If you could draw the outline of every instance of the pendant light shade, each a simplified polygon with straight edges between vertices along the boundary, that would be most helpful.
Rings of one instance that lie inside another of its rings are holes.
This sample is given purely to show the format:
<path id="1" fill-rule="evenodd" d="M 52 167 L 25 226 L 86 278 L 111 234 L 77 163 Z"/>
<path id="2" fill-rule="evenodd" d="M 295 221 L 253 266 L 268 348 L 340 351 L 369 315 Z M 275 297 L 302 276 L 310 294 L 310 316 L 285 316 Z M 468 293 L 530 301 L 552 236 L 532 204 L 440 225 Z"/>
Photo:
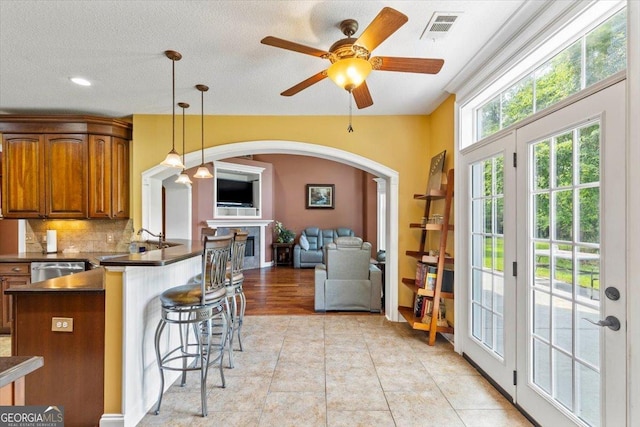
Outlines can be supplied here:
<path id="1" fill-rule="evenodd" d="M 176 168 L 180 168 L 185 169 L 179 155 L 175 149 L 175 62 L 180 60 L 183 56 L 179 53 L 168 49 L 165 54 L 172 62 L 172 136 L 172 148 L 161 165 Z"/>
<path id="2" fill-rule="evenodd" d="M 182 164 L 184 164 L 185 148 L 185 109 L 190 107 L 188 103 L 181 102 L 177 104 L 182 108 L 182 153 L 183 151 L 182 160 Z M 192 182 L 187 174 L 184 165 L 182 171 L 178 177 L 175 182 L 178 183 L 187 185 L 192 184 Z"/>
<path id="3" fill-rule="evenodd" d="M 204 96 L 204 92 L 208 91 L 208 86 L 200 84 L 195 86 L 201 93 L 201 164 L 194 175 L 194 178 L 204 179 L 213 178 L 213 176 L 207 167 L 204 162 L 204 101 L 203 103 Z"/>

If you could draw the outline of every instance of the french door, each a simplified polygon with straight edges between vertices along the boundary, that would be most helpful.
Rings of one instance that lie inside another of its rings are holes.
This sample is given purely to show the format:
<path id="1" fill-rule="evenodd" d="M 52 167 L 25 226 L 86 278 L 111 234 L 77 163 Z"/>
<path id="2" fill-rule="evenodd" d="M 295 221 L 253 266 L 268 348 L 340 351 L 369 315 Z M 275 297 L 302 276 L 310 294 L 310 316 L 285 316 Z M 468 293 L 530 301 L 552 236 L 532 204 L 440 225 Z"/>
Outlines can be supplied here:
<path id="1" fill-rule="evenodd" d="M 457 230 L 470 238 L 470 248 L 457 256 L 457 262 L 468 267 L 463 270 L 463 282 L 470 284 L 467 306 L 467 323 L 470 332 L 465 335 L 464 352 L 492 378 L 505 392 L 513 397 L 515 393 L 513 374 L 516 368 L 515 338 L 516 334 L 516 284 L 513 268 L 515 260 L 515 239 L 505 237 L 516 236 L 515 203 L 504 203 L 515 199 L 515 169 L 512 164 L 515 145 L 515 132 L 512 132 L 464 156 L 465 164 L 462 170 L 460 193 L 465 195 L 470 202 L 468 219 L 457 226 Z"/>
<path id="2" fill-rule="evenodd" d="M 622 426 L 626 424 L 626 378 L 625 175 L 624 80 L 519 128 L 510 134 L 463 155 L 462 165 L 467 175 L 462 190 L 466 203 L 462 232 L 467 236 L 463 279 L 466 286 L 467 332 L 464 336 L 463 351 L 511 396 L 513 400 L 543 426 Z M 517 156 L 517 167 L 513 166 L 514 152 Z"/>

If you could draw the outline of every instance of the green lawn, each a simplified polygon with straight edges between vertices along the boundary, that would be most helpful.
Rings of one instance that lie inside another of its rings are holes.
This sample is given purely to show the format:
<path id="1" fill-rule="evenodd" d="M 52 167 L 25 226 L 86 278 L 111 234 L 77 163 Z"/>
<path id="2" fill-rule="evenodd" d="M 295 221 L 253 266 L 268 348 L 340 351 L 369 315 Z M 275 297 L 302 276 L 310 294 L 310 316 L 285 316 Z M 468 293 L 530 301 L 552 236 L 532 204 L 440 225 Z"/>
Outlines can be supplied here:
<path id="1" fill-rule="evenodd" d="M 484 263 L 484 267 L 489 269 L 494 268 L 498 271 L 504 271 L 504 240 L 500 238 L 485 239 Z M 593 279 L 593 289 L 599 290 L 599 263 L 594 261 L 581 263 L 582 270 L 578 273 L 578 284 L 582 287 L 591 288 Z M 556 280 L 568 283 L 573 283 L 572 265 L 572 261 L 567 259 L 558 259 L 556 266 Z M 536 261 L 537 265 L 535 271 L 537 277 L 550 279 L 549 261 L 549 257 L 543 256 L 539 256 Z M 545 249 L 545 244 L 538 244 L 538 249 Z M 495 259 L 495 268 L 492 263 L 493 259 Z M 495 242 L 495 250 L 491 247 Z"/>

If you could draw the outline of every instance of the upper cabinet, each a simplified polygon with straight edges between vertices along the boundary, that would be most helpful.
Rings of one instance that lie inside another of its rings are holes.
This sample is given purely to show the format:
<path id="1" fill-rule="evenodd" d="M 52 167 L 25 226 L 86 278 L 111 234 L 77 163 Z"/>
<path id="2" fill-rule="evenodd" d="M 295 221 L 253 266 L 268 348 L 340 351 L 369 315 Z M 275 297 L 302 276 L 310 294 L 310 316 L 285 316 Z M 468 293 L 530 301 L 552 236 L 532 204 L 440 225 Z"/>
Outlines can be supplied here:
<path id="1" fill-rule="evenodd" d="M 131 125 L 123 121 L 85 116 L 0 116 L 3 148 L 2 212 L 5 218 L 48 218 L 52 219 L 73 218 L 77 219 L 96 218 L 127 218 L 129 214 L 129 140 L 131 136 Z"/>
<path id="2" fill-rule="evenodd" d="M 89 218 L 129 218 L 129 141 L 121 138 L 102 135 L 90 135 L 89 140 Z"/>

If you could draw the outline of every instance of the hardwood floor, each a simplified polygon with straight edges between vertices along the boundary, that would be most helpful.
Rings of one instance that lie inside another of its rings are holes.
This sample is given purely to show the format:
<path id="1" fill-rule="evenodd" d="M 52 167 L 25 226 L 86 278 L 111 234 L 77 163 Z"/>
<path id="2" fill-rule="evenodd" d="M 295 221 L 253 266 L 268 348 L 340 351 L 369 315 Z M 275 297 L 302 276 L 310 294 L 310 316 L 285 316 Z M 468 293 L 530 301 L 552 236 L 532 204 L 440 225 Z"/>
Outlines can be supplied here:
<path id="1" fill-rule="evenodd" d="M 333 314 L 354 314 L 363 315 L 367 312 L 341 312 L 317 313 L 314 309 L 314 269 L 310 268 L 304 269 L 296 269 L 286 266 L 278 266 L 269 268 L 244 270 L 245 278 L 243 288 L 247 300 L 246 315 L 305 315 L 316 314 L 320 315 Z M 376 312 L 371 315 L 381 315 Z"/>

